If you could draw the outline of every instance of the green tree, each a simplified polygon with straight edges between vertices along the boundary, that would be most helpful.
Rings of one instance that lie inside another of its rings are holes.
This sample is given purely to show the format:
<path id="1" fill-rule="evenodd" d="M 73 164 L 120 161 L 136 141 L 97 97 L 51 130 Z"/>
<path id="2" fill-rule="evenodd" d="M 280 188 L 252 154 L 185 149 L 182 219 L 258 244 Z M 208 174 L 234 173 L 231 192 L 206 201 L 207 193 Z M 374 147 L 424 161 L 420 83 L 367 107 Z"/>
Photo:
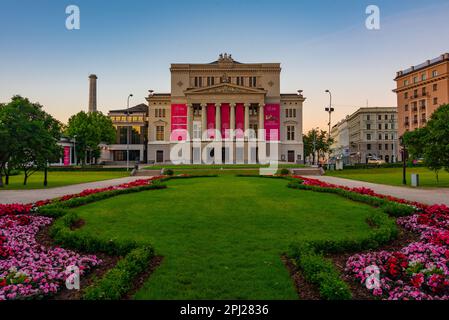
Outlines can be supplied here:
<path id="1" fill-rule="evenodd" d="M 41 105 L 37 103 L 32 103 L 27 99 L 20 96 L 14 96 L 10 103 L 0 106 L 0 136 L 2 139 L 2 147 L 0 147 L 0 171 L 8 177 L 10 169 L 19 168 L 24 171 L 24 184 L 26 184 L 28 177 L 38 170 L 46 167 L 48 162 L 54 161 L 60 157 L 61 153 L 61 149 L 57 143 L 59 141 L 61 133 L 61 124 L 50 115 L 43 111 Z"/>
<path id="2" fill-rule="evenodd" d="M 76 163 L 86 163 L 86 159 L 90 159 L 95 158 L 95 162 L 99 158 L 100 154 L 99 144 L 102 143 L 110 144 L 115 141 L 116 133 L 115 129 L 110 118 L 104 115 L 100 112 L 87 113 L 82 111 L 70 117 L 65 133 L 68 136 L 76 139 L 76 152 L 77 156 Z"/>
<path id="3" fill-rule="evenodd" d="M 304 152 L 304 156 L 312 156 L 312 164 L 316 164 L 316 158 L 324 157 L 325 153 L 329 152 L 330 148 L 332 144 L 332 139 L 329 139 L 327 131 L 320 130 L 316 129 L 313 129 L 303 136 Z"/>
<path id="4" fill-rule="evenodd" d="M 423 157 L 425 165 L 430 169 L 435 172 L 436 178 L 438 182 L 439 171 L 443 169 L 449 172 L 449 104 L 439 107 L 432 115 L 425 128 L 405 133 L 403 137 L 406 146 L 413 157 Z"/>

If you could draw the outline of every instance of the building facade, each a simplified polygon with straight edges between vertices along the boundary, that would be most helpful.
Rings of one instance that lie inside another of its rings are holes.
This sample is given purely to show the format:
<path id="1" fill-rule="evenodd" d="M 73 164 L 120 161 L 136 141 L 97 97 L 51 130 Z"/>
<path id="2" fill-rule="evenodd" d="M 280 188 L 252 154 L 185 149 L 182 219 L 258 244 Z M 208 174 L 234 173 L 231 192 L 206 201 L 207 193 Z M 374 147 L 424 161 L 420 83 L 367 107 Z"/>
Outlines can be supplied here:
<path id="1" fill-rule="evenodd" d="M 280 76 L 281 68 L 279 63 L 241 63 L 234 60 L 231 55 L 222 54 L 216 62 L 202 64 L 172 64 L 170 69 L 171 75 L 171 93 L 150 93 L 148 97 L 148 150 L 147 160 L 151 163 L 169 163 L 174 161 L 173 154 L 184 153 L 181 157 L 190 156 L 187 163 L 254 163 L 277 154 L 276 160 L 295 163 L 303 163 L 302 118 L 302 107 L 305 99 L 302 94 L 280 94 Z M 178 152 L 180 143 L 186 145 Z"/>
<path id="2" fill-rule="evenodd" d="M 331 133 L 331 137 L 333 141 L 331 148 L 331 161 L 334 162 L 340 159 L 344 165 L 350 164 L 350 147 L 349 130 L 347 118 L 345 118 L 332 127 Z"/>
<path id="3" fill-rule="evenodd" d="M 349 155 L 351 164 L 362 163 L 368 163 L 370 159 L 375 160 L 382 160 L 387 163 L 396 162 L 400 159 L 399 156 L 400 152 L 398 140 L 397 113 L 397 108 L 393 107 L 373 107 L 371 108 L 361 108 L 351 115 L 347 117 L 344 121 L 347 125 L 349 137 Z"/>
<path id="4" fill-rule="evenodd" d="M 114 144 L 102 146 L 102 152 L 101 161 L 108 163 L 109 162 L 118 163 L 127 161 L 127 153 L 129 149 L 129 161 L 134 163 L 138 162 L 143 163 L 147 163 L 148 129 L 148 106 L 145 104 L 139 104 L 139 105 L 126 109 L 113 110 L 109 111 L 108 116 L 111 119 L 116 130 L 116 140 Z"/>
<path id="5" fill-rule="evenodd" d="M 398 129 L 400 137 L 406 132 L 425 126 L 432 113 L 441 105 L 449 103 L 449 53 L 445 53 L 435 59 L 429 60 L 417 66 L 413 66 L 408 69 L 397 72 L 396 80 L 396 89 L 392 90 L 397 94 L 399 125 Z"/>

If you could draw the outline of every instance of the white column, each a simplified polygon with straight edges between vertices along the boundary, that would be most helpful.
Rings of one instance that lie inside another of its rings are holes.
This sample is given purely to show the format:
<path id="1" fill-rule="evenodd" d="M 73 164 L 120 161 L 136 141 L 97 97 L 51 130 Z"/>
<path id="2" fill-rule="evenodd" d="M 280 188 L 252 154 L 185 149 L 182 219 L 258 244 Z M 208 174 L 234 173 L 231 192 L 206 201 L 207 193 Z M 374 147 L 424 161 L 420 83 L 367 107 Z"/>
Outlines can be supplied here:
<path id="1" fill-rule="evenodd" d="M 246 135 L 247 130 L 249 130 L 249 109 L 250 105 L 249 103 L 245 103 L 244 106 L 244 125 L 245 137 Z"/>
<path id="2" fill-rule="evenodd" d="M 202 103 L 201 105 L 202 111 L 201 122 L 202 120 L 201 127 L 201 136 L 205 135 L 205 131 L 207 130 L 207 104 Z"/>
<path id="3" fill-rule="evenodd" d="M 219 132 L 221 137 L 221 104 L 216 103 L 215 106 L 215 130 Z M 217 137 L 215 138 L 218 138 L 218 134 L 217 132 Z"/>
<path id="4" fill-rule="evenodd" d="M 190 141 L 193 137 L 193 105 L 191 104 L 187 104 L 187 130 L 189 135 L 189 139 Z"/>
<path id="5" fill-rule="evenodd" d="M 264 140 L 265 138 L 263 133 L 264 125 L 264 106 L 263 104 L 259 104 L 259 117 L 258 134 L 258 139 L 260 140 Z M 259 134 L 260 132 L 262 134 Z"/>
<path id="6" fill-rule="evenodd" d="M 231 103 L 230 106 L 230 125 L 231 137 L 229 138 L 232 138 L 236 135 L 234 134 L 235 128 L 235 109 L 236 105 L 235 103 Z"/>

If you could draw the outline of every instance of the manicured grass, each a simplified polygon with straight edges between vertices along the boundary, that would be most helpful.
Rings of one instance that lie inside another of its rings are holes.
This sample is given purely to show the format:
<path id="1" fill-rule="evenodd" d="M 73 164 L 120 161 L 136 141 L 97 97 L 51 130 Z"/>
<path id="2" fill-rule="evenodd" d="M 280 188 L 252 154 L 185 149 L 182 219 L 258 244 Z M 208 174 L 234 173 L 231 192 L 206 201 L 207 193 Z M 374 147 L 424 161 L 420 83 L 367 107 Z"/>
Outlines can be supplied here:
<path id="1" fill-rule="evenodd" d="M 125 171 L 48 171 L 48 183 L 47 188 L 57 187 L 76 184 L 105 180 L 129 176 L 129 174 Z M 5 185 L 0 191 L 3 190 L 37 189 L 45 188 L 43 184 L 44 178 L 44 172 L 37 172 L 29 177 L 27 185 L 23 185 L 24 176 L 22 174 L 10 177 L 9 185 Z"/>
<path id="2" fill-rule="evenodd" d="M 229 169 L 257 169 L 263 167 L 268 167 L 268 165 L 250 164 L 225 164 L 217 165 L 219 164 L 207 165 L 195 165 L 157 165 L 145 167 L 144 169 L 155 170 L 159 170 L 164 168 L 169 169 L 179 170 L 183 169 L 202 169 L 200 170 L 209 169 L 222 169 L 220 168 Z M 304 165 L 287 163 L 282 163 L 278 164 L 278 168 L 295 168 L 304 167 Z"/>
<path id="3" fill-rule="evenodd" d="M 352 169 L 340 171 L 327 171 L 326 175 L 350 179 L 396 186 L 402 186 L 402 168 L 374 168 L 372 169 Z M 413 168 L 407 168 L 407 180 L 408 186 L 410 186 L 412 173 L 416 173 L 420 175 L 420 187 L 449 187 L 449 173 L 442 170 L 439 174 L 439 184 L 437 181 L 434 172 L 424 167 L 417 167 Z"/>
<path id="4" fill-rule="evenodd" d="M 157 254 L 164 256 L 164 261 L 135 295 L 136 299 L 298 299 L 288 272 L 280 260 L 281 254 L 287 251 L 291 243 L 301 240 L 363 238 L 370 230 L 365 218 L 377 209 L 350 201 L 336 195 L 289 189 L 285 180 L 241 177 L 225 175 L 219 177 L 176 180 L 167 181 L 168 189 L 120 196 L 74 209 L 87 223 L 75 232 L 95 234 L 105 239 L 130 239 L 153 244 Z"/>

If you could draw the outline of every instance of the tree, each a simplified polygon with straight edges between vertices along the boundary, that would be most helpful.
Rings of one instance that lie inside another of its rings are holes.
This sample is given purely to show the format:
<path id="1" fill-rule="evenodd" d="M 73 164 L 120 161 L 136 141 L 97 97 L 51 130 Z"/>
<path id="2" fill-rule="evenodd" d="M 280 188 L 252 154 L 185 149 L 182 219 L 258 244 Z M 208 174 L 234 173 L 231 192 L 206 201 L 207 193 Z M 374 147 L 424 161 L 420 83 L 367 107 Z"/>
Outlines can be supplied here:
<path id="1" fill-rule="evenodd" d="M 311 129 L 307 134 L 303 136 L 304 152 L 304 156 L 312 156 L 312 164 L 315 164 L 316 157 L 320 158 L 320 156 L 324 157 L 325 153 L 329 151 L 332 144 L 332 139 L 328 139 L 328 134 L 326 131 L 315 129 Z"/>
<path id="2" fill-rule="evenodd" d="M 32 103 L 27 99 L 20 96 L 14 96 L 10 103 L 0 106 L 0 135 L 2 139 L 2 146 L 0 149 L 0 170 L 8 177 L 11 169 L 20 168 L 24 171 L 24 184 L 26 184 L 28 177 L 38 170 L 46 167 L 49 161 L 54 161 L 60 157 L 61 153 L 61 149 L 57 144 L 61 134 L 61 123 L 42 110 L 42 106 L 37 103 Z"/>
<path id="3" fill-rule="evenodd" d="M 424 164 L 430 169 L 435 172 L 436 178 L 438 182 L 439 171 L 443 169 L 449 172 L 449 104 L 440 106 L 432 115 L 431 118 L 428 122 L 426 127 L 413 131 L 405 133 L 403 137 L 406 146 L 413 157 L 424 157 Z"/>
<path id="4" fill-rule="evenodd" d="M 115 142 L 116 133 L 115 129 L 110 118 L 104 115 L 100 112 L 85 113 L 83 110 L 70 118 L 65 132 L 67 136 L 76 139 L 76 149 L 77 159 L 74 160 L 78 163 L 78 159 L 81 159 L 81 163 L 86 163 L 87 158 L 91 159 L 93 158 L 98 159 L 100 155 L 99 143 L 104 143 L 109 144 Z"/>

